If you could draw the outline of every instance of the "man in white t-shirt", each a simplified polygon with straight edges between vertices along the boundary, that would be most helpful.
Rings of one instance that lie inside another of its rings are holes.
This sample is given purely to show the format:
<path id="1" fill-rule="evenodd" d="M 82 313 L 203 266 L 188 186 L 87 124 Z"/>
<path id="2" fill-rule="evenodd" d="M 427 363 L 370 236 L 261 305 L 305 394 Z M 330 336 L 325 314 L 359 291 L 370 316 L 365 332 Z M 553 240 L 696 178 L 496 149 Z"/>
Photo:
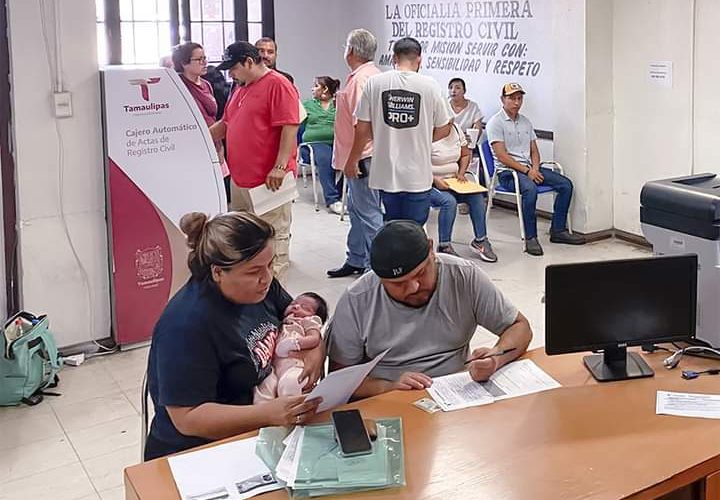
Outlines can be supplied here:
<path id="1" fill-rule="evenodd" d="M 350 179 L 358 176 L 357 163 L 368 140 L 374 140 L 373 165 L 369 177 L 369 186 L 380 191 L 387 220 L 404 219 L 413 220 L 422 225 L 427 221 L 430 205 L 430 191 L 432 187 L 431 142 L 447 137 L 452 121 L 452 112 L 438 83 L 432 78 L 417 74 L 421 64 L 421 45 L 417 40 L 408 37 L 398 40 L 393 47 L 395 69 L 372 77 L 368 80 L 356 109 L 357 122 L 352 150 L 343 170 Z"/>

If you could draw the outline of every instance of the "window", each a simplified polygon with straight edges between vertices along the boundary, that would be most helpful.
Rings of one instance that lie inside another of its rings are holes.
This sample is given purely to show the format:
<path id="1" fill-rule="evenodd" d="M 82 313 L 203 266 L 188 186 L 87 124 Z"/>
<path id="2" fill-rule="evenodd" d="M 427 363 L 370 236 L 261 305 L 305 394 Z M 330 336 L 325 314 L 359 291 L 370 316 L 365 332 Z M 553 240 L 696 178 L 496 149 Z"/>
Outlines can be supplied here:
<path id="1" fill-rule="evenodd" d="M 234 0 L 190 0 L 189 18 L 190 24 L 189 39 L 202 44 L 209 61 L 220 61 L 225 47 L 235 41 L 235 11 Z"/>
<path id="2" fill-rule="evenodd" d="M 106 65 L 109 61 L 109 56 L 106 32 L 105 13 L 105 4 L 104 0 L 96 0 L 96 23 L 97 45 L 98 61 L 99 65 Z"/>
<path id="3" fill-rule="evenodd" d="M 171 45 L 170 24 L 170 0 L 120 0 L 120 32 L 122 63 L 127 64 L 156 64 L 162 55 L 169 53 Z"/>
<path id="4" fill-rule="evenodd" d="M 220 62 L 225 47 L 236 40 L 247 40 L 253 42 L 263 36 L 274 36 L 274 15 L 273 0 L 96 0 L 96 15 L 99 64 L 157 64 L 160 58 L 170 53 L 172 46 L 187 41 L 192 41 L 202 44 L 210 62 Z"/>

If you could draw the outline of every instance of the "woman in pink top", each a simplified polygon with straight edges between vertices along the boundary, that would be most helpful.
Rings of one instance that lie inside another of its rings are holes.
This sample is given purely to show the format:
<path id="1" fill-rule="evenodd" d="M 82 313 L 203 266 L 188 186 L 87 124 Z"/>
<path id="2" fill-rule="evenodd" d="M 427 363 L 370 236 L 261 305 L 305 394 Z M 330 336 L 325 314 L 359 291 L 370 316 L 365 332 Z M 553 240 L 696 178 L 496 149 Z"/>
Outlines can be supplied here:
<path id="1" fill-rule="evenodd" d="M 212 85 L 201 77 L 207 73 L 207 58 L 201 45 L 193 42 L 187 42 L 177 46 L 173 49 L 172 58 L 175 70 L 179 73 L 181 79 L 188 89 L 198 106 L 201 113 L 209 127 L 215 123 L 218 109 L 217 102 L 213 94 Z M 224 149 L 222 141 L 218 140 L 215 145 L 221 165 L 221 170 L 225 185 L 228 202 L 230 197 L 230 177 L 224 154 Z"/>

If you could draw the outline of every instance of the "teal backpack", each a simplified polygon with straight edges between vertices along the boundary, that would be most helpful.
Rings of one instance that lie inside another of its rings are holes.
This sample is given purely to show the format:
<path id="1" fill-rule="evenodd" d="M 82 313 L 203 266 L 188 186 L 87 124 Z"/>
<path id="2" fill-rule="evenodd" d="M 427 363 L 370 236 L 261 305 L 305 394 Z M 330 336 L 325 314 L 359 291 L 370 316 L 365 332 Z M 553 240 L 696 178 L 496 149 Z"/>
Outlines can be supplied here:
<path id="1" fill-rule="evenodd" d="M 23 311 L 15 315 L 6 322 L 0 336 L 0 406 L 17 405 L 21 403 L 35 405 L 42 401 L 44 395 L 58 395 L 43 390 L 57 386 L 59 380 L 57 374 L 62 366 L 62 361 L 52 334 L 49 330 L 49 322 L 46 314 L 37 317 L 30 313 Z"/>

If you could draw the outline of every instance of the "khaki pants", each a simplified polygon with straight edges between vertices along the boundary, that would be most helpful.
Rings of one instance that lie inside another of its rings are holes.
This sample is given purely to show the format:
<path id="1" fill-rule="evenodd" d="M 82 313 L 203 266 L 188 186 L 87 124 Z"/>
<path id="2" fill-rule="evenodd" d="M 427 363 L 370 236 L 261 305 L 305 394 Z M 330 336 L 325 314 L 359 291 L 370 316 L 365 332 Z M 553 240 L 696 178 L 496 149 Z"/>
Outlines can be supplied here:
<path id="1" fill-rule="evenodd" d="M 290 265 L 289 254 L 290 230 L 292 219 L 292 202 L 290 202 L 259 216 L 262 219 L 272 226 L 275 231 L 274 246 L 273 250 L 274 254 L 274 258 L 272 266 L 274 276 L 284 287 L 287 277 L 287 273 Z M 252 212 L 252 204 L 247 188 L 241 188 L 231 181 L 231 201 L 229 205 L 230 209 L 234 211 L 245 211 Z"/>

